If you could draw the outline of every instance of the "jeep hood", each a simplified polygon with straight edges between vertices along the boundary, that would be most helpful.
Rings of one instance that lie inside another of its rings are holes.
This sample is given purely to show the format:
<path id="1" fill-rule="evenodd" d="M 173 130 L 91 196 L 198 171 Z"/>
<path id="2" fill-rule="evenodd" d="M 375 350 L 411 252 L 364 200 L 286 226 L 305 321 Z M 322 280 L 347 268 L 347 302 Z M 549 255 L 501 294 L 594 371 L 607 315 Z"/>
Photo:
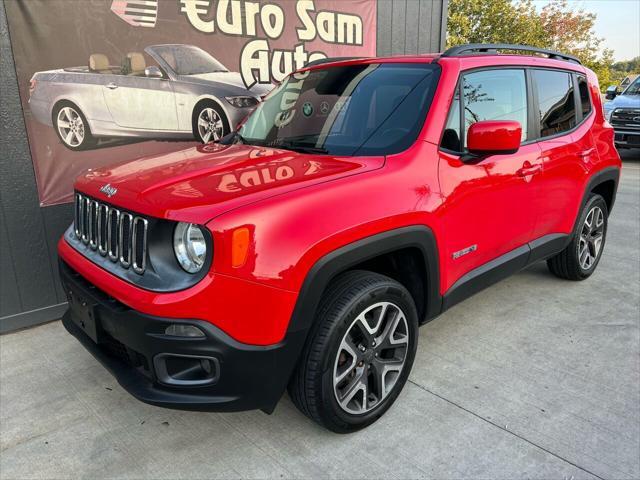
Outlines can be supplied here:
<path id="1" fill-rule="evenodd" d="M 243 145 L 207 144 L 185 150 L 147 157 L 101 169 L 91 170 L 76 180 L 76 189 L 94 198 L 133 212 L 156 217 L 202 224 L 227 211 L 257 201 L 294 190 L 381 168 L 384 163 L 384 157 L 340 157 L 328 155 L 305 154 L 281 149 Z M 109 198 L 104 192 L 112 193 Z"/>

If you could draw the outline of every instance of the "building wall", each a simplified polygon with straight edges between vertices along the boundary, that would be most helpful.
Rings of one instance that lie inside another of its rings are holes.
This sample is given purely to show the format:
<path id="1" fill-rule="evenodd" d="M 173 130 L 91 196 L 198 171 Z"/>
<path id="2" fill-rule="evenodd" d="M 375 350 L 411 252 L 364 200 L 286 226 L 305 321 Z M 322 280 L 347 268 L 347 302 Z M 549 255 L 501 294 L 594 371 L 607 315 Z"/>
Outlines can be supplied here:
<path id="1" fill-rule="evenodd" d="M 6 332 L 59 318 L 65 309 L 65 296 L 58 279 L 56 251 L 56 243 L 72 220 L 71 204 L 43 208 L 39 206 L 36 184 L 18 91 L 14 64 L 6 18 L 5 2 L 22 0 L 0 0 L 0 126 L 2 133 L 0 140 L 0 238 L 0 333 Z M 444 45 L 444 34 L 446 27 L 447 0 L 379 0 L 377 18 L 377 55 L 384 55 L 427 53 L 441 51 Z"/>

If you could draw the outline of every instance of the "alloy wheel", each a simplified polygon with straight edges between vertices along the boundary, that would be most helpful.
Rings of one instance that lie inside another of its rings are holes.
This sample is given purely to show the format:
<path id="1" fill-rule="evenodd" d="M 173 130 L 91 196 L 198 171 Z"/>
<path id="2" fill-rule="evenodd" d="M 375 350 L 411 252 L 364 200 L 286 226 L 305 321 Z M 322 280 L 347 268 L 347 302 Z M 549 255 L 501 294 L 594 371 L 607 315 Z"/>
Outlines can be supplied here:
<path id="1" fill-rule="evenodd" d="M 582 227 L 578 244 L 578 259 L 580 266 L 583 270 L 589 270 L 596 262 L 601 252 L 604 235 L 604 225 L 605 227 L 604 213 L 600 207 L 594 206 L 588 213 Z"/>
<path id="2" fill-rule="evenodd" d="M 223 136 L 223 122 L 218 113 L 212 107 L 207 107 L 201 111 L 198 117 L 198 124 L 197 122 L 198 132 L 200 137 L 204 143 L 208 143 L 210 140 L 217 141 Z"/>
<path id="3" fill-rule="evenodd" d="M 61 138 L 68 146 L 77 147 L 83 143 L 85 136 L 85 126 L 82 118 L 74 108 L 67 106 L 59 110 L 57 117 L 57 127 Z"/>
<path id="4" fill-rule="evenodd" d="M 351 414 L 364 414 L 378 406 L 392 391 L 404 367 L 409 345 L 409 330 L 405 313 L 396 305 L 389 302 L 379 302 L 369 307 L 359 314 L 346 331 L 337 352 L 333 372 L 333 386 L 335 398 L 342 409 Z"/>

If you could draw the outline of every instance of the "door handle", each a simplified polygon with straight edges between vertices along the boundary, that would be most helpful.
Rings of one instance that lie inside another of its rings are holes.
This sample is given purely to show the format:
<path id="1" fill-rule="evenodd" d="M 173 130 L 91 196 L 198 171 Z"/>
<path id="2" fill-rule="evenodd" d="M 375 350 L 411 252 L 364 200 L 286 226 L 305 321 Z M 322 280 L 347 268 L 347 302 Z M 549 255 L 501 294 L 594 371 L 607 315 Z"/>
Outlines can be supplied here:
<path id="1" fill-rule="evenodd" d="M 590 155 L 594 152 L 595 148 L 592 147 L 592 148 L 587 149 L 581 152 L 580 155 L 581 157 L 585 157 Z"/>
<path id="2" fill-rule="evenodd" d="M 517 175 L 524 177 L 536 174 L 540 172 L 542 168 L 540 164 L 533 165 L 529 161 L 525 161 L 522 166 L 517 172 Z"/>
<path id="3" fill-rule="evenodd" d="M 580 157 L 584 163 L 589 163 L 591 160 L 591 156 L 595 149 L 594 147 L 582 151 L 579 155 Z"/>
<path id="4" fill-rule="evenodd" d="M 111 82 L 111 83 L 105 85 L 106 88 L 111 89 L 117 89 L 118 87 L 115 83 Z"/>

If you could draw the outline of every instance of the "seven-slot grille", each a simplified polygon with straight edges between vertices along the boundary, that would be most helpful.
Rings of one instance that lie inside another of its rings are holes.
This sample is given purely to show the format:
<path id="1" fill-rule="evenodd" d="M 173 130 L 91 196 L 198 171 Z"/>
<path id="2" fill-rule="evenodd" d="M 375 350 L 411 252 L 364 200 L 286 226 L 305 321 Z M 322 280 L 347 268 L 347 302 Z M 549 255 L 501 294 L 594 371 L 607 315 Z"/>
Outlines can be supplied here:
<path id="1" fill-rule="evenodd" d="M 144 273 L 146 265 L 148 221 L 144 218 L 116 208 L 76 192 L 75 197 L 75 209 L 74 228 L 76 237 L 92 249 L 97 251 L 103 256 L 107 257 L 114 263 L 118 262 L 124 268 L 131 268 L 138 274 Z"/>
<path id="2" fill-rule="evenodd" d="M 623 127 L 640 130 L 640 109 L 628 108 L 617 108 L 612 113 L 610 121 L 611 125 L 616 126 Z"/>

